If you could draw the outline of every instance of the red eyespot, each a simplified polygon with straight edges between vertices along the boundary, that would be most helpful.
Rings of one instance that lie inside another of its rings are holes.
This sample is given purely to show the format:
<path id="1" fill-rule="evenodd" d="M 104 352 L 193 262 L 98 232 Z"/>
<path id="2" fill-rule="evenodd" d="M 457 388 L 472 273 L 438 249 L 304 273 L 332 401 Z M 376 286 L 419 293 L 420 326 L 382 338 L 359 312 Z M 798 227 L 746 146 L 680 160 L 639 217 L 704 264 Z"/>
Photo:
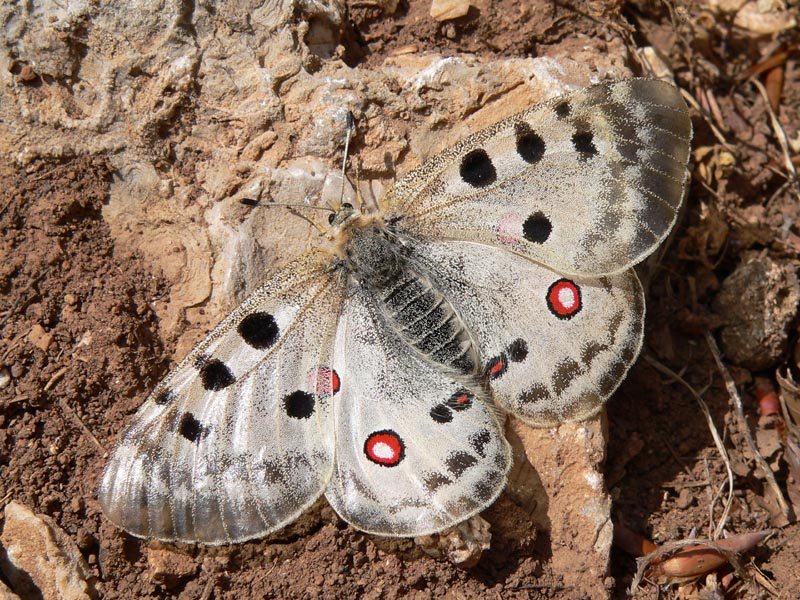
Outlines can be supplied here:
<path id="1" fill-rule="evenodd" d="M 382 466 L 391 467 L 398 465 L 404 459 L 404 444 L 402 440 L 396 432 L 389 430 L 383 430 L 372 433 L 368 437 L 364 446 L 364 451 L 368 459 L 373 462 Z"/>
<path id="2" fill-rule="evenodd" d="M 546 299 L 549 310 L 560 319 L 569 319 L 575 316 L 582 308 L 582 302 L 580 288 L 573 282 L 567 279 L 560 279 L 551 285 L 548 291 Z"/>

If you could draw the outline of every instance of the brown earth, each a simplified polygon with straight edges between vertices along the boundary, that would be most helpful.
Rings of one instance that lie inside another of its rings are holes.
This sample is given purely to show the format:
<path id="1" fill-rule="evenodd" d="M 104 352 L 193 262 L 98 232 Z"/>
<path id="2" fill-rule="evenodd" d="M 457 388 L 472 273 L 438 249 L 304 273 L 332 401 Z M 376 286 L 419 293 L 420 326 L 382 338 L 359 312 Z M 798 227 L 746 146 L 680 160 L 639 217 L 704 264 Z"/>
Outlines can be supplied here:
<path id="1" fill-rule="evenodd" d="M 387 541 L 358 533 L 338 520 L 328 507 L 317 507 L 321 515 L 267 540 L 222 548 L 168 547 L 166 553 L 121 533 L 102 518 L 95 496 L 100 470 L 117 433 L 166 370 L 175 340 L 163 339 L 150 303 L 167 293 L 158 273 L 149 273 L 141 259 L 114 244 L 101 213 L 112 174 L 103 159 L 78 158 L 61 162 L 36 162 L 23 169 L 0 166 L 0 291 L 0 361 L 12 379 L 0 393 L 0 498 L 4 504 L 12 498 L 53 519 L 76 543 L 97 579 L 96 588 L 103 598 L 579 598 L 582 590 L 566 589 L 550 572 L 547 540 L 529 530 L 524 514 L 506 497 L 486 512 L 488 520 L 512 535 L 494 536 L 491 549 L 474 569 L 464 570 L 424 555 L 409 541 Z M 345 55 L 350 64 L 379 65 L 385 56 L 414 44 L 417 51 L 514 55 L 546 55 L 612 31 L 636 46 L 654 45 L 664 55 L 678 82 L 705 110 L 692 109 L 695 150 L 687 212 L 660 267 L 653 270 L 648 307 L 648 340 L 642 357 L 608 407 L 610 446 L 606 471 L 614 502 L 614 521 L 660 544 L 689 537 L 695 529 L 708 537 L 711 500 L 725 480 L 725 469 L 697 404 L 687 389 L 652 365 L 663 363 L 703 394 L 734 464 L 735 492 L 726 530 L 737 534 L 774 528 L 774 534 L 744 559 L 744 570 L 717 598 L 769 597 L 756 569 L 787 598 L 800 598 L 800 524 L 781 514 L 737 427 L 729 395 L 704 339 L 704 331 L 718 331 L 725 319 L 711 308 L 722 281 L 735 269 L 746 251 L 755 250 L 796 270 L 800 216 L 797 183 L 787 185 L 786 163 L 762 97 L 743 74 L 783 48 L 787 55 L 760 77 L 775 80 L 777 68 L 785 77 L 777 113 L 788 137 L 796 146 L 800 124 L 800 74 L 797 66 L 798 32 L 760 36 L 711 17 L 708 10 L 692 3 L 677 11 L 649 2 L 616 5 L 553 3 L 533 13 L 526 3 L 507 0 L 473 7 L 467 16 L 441 25 L 428 17 L 428 2 L 413 2 L 388 18 L 365 2 L 352 3 Z M 752 385 L 756 375 L 774 380 L 776 371 L 798 374 L 796 314 L 790 314 L 787 349 L 759 371 L 725 362 L 743 397 L 745 414 L 762 447 L 774 442 L 770 461 L 783 494 L 796 499 L 798 483 L 786 461 L 779 427 L 760 417 Z M 613 555 L 611 575 L 605 582 L 614 597 L 623 598 L 637 568 L 634 559 L 619 548 Z M 153 566 L 170 559 L 167 577 L 153 576 Z M 637 597 L 658 598 L 656 586 L 644 585 Z M 714 523 L 721 517 L 721 502 L 713 503 Z M 692 591 L 672 586 L 669 598 Z M 765 289 L 766 303 L 775 303 L 774 290 Z"/>

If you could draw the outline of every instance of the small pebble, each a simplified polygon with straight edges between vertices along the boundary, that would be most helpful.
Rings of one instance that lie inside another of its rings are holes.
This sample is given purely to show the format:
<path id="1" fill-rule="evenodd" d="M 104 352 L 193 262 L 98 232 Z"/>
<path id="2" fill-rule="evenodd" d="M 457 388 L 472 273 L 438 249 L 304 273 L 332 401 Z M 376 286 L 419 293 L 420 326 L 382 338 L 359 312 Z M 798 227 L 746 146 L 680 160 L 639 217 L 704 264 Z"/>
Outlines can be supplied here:
<path id="1" fill-rule="evenodd" d="M 689 488 L 685 488 L 680 491 L 678 499 L 676 504 L 677 508 L 682 510 L 687 508 L 691 506 L 693 502 L 692 492 Z"/>
<path id="2" fill-rule="evenodd" d="M 8 368 L 4 365 L 0 367 L 0 389 L 3 389 L 9 385 L 12 379 L 11 374 Z"/>
<path id="3" fill-rule="evenodd" d="M 38 76 L 31 66 L 25 64 L 21 69 L 18 76 L 19 80 L 23 83 L 30 83 L 36 80 Z"/>
<path id="4" fill-rule="evenodd" d="M 80 496 L 74 496 L 71 501 L 70 504 L 73 512 L 78 513 L 82 512 L 85 506 L 84 501 Z"/>
<path id="5" fill-rule="evenodd" d="M 430 16 L 437 21 L 441 22 L 462 17 L 468 13 L 470 6 L 469 0 L 433 0 L 430 10 Z"/>

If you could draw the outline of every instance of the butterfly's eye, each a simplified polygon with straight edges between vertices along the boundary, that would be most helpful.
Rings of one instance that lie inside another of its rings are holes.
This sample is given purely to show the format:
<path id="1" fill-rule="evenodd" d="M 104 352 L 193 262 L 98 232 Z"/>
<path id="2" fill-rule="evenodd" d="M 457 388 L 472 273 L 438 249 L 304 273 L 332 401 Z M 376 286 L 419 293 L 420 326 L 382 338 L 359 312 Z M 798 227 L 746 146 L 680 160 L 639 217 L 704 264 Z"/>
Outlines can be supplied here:
<path id="1" fill-rule="evenodd" d="M 341 206 L 345 209 L 353 209 L 353 205 L 349 203 L 345 203 Z"/>
<path id="2" fill-rule="evenodd" d="M 328 215 L 328 220 L 329 224 L 333 224 L 333 223 L 335 217 L 335 213 L 333 212 Z"/>

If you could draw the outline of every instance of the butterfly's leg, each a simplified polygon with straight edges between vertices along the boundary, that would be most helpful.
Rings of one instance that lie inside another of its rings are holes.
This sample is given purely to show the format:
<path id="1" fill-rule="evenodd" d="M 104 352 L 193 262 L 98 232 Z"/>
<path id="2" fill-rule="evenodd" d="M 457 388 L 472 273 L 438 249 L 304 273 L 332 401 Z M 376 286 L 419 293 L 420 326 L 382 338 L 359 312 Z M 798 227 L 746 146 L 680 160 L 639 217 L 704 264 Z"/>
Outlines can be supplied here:
<path id="1" fill-rule="evenodd" d="M 360 184 L 360 168 L 358 164 L 355 164 L 354 168 L 355 172 L 355 183 L 351 182 L 355 190 L 356 195 L 356 199 L 358 203 L 359 209 L 361 213 L 365 213 L 365 202 L 363 197 L 361 193 Z M 377 205 L 377 199 L 376 202 Z"/>
<path id="2" fill-rule="evenodd" d="M 294 208 L 288 207 L 287 210 L 292 214 L 304 220 L 313 226 L 318 231 L 321 236 L 326 236 L 329 240 L 334 238 L 333 237 L 329 230 L 302 214 Z"/>

